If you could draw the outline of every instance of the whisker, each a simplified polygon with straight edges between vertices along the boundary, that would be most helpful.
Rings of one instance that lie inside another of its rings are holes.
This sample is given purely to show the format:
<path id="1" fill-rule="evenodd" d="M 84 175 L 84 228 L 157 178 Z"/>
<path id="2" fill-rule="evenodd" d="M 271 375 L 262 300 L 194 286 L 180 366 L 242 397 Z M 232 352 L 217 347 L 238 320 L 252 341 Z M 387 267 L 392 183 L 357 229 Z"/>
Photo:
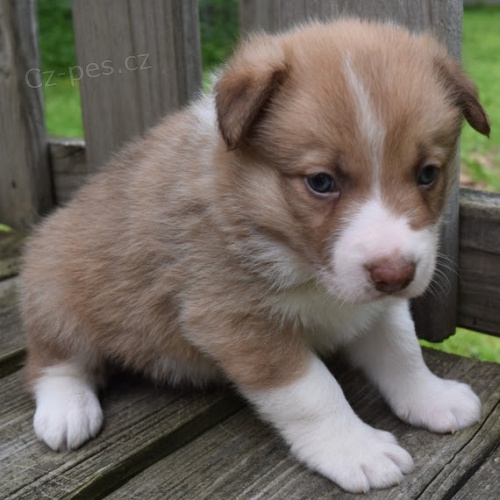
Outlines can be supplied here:
<path id="1" fill-rule="evenodd" d="M 450 293 L 451 287 L 451 282 L 449 278 L 446 273 L 441 270 L 436 269 L 432 283 L 441 293 L 446 294 Z"/>
<path id="2" fill-rule="evenodd" d="M 441 268 L 445 269 L 450 271 L 456 275 L 459 276 L 459 269 L 458 264 L 454 261 L 448 256 L 444 254 L 439 252 L 437 255 L 437 264 L 441 266 Z"/>

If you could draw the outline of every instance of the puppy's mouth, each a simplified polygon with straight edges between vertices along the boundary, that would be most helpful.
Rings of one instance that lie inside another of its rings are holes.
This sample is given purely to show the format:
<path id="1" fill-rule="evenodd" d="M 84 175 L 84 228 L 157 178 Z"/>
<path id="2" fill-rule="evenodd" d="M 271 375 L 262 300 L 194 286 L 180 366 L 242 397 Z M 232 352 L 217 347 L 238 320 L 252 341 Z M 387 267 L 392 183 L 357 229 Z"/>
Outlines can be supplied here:
<path id="1" fill-rule="evenodd" d="M 421 294 L 421 292 L 414 292 L 410 287 L 411 284 L 406 288 L 398 290 L 380 291 L 367 283 L 366 286 L 360 289 L 353 291 L 339 291 L 337 288 L 329 287 L 328 291 L 335 301 L 341 304 L 352 305 L 362 305 L 380 301 L 390 297 L 407 300 L 415 298 Z"/>

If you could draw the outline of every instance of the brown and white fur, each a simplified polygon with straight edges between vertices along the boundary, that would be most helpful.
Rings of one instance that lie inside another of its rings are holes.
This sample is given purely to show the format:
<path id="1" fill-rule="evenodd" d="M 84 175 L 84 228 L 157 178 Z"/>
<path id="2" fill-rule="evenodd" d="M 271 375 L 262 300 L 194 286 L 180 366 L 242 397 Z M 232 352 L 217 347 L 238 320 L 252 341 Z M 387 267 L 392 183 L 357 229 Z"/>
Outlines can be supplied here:
<path id="1" fill-rule="evenodd" d="M 412 34 L 397 26 L 346 20 L 327 24 L 313 23 L 276 36 L 257 35 L 242 43 L 216 83 L 215 95 L 202 97 L 184 110 L 169 117 L 119 154 L 81 190 L 69 205 L 53 214 L 37 229 L 27 249 L 22 277 L 22 309 L 28 337 L 27 377 L 36 400 L 35 434 L 55 450 L 76 448 L 99 431 L 103 417 L 97 394 L 108 360 L 169 383 L 229 380 L 282 435 L 297 458 L 351 492 L 392 486 L 412 469 L 412 459 L 391 434 L 372 428 L 358 418 L 345 399 L 341 389 L 320 358 L 341 347 L 366 372 L 397 416 L 405 421 L 438 432 L 452 432 L 476 423 L 480 415 L 480 401 L 467 385 L 435 377 L 424 364 L 409 310 L 409 299 L 422 294 L 432 278 L 438 250 L 438 235 L 450 182 L 463 117 L 480 133 L 489 135 L 489 122 L 470 80 L 432 37 Z"/>

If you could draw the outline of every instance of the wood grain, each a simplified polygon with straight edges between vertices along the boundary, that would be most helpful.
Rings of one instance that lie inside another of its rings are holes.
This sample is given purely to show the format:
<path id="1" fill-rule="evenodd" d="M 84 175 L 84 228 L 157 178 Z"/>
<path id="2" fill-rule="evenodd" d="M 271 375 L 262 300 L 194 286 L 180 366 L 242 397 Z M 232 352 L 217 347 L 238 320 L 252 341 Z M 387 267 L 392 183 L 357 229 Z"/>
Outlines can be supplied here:
<path id="1" fill-rule="evenodd" d="M 142 380 L 129 377 L 114 378 L 101 398 L 107 424 L 100 435 L 77 451 L 69 453 L 55 453 L 36 440 L 32 427 L 34 405 L 29 395 L 21 390 L 22 381 L 18 372 L 2 379 L 0 386 L 0 399 L 5 402 L 0 409 L 0 427 L 2 431 L 0 451 L 0 463 L 5 479 L 0 486 L 0 498 L 39 498 L 42 491 L 46 498 L 100 498 L 150 465 L 189 442 L 205 430 L 235 412 L 241 404 L 222 392 L 206 395 L 194 392 L 187 394 L 165 388 L 161 390 Z"/>
<path id="2" fill-rule="evenodd" d="M 393 20 L 410 28 L 415 31 L 431 30 L 442 42 L 448 46 L 455 57 L 460 58 L 461 35 L 462 3 L 458 0 L 376 0 L 368 2 L 364 0 L 240 0 L 240 25 L 243 33 L 260 29 L 271 32 L 283 30 L 298 22 L 311 18 L 328 19 L 350 16 L 378 20 Z"/>
<path id="3" fill-rule="evenodd" d="M 82 77 L 80 82 L 84 128 L 88 151 L 88 171 L 98 170 L 110 155 L 128 141 L 141 135 L 164 115 L 177 109 L 188 101 L 201 87 L 201 67 L 197 1 L 193 0 L 144 0 L 139 2 L 134 0 L 73 0 L 73 15 L 75 38 L 79 68 L 74 68 L 73 75 Z"/>
<path id="4" fill-rule="evenodd" d="M 460 201 L 459 301 L 459 309 L 458 322 L 460 326 L 500 336 L 500 194 L 469 190 L 461 190 Z"/>
<path id="5" fill-rule="evenodd" d="M 54 183 L 55 197 L 58 205 L 64 205 L 72 198 L 77 189 L 83 185 L 88 178 L 88 171 L 85 141 L 77 139 L 57 139 L 49 142 L 49 149 Z"/>
<path id="6" fill-rule="evenodd" d="M 18 278 L 12 278 L 6 280 L 0 281 L 0 377 L 10 374 L 19 369 L 24 358 L 25 348 L 24 350 L 25 343 L 24 332 L 21 325 L 20 313 L 18 309 L 17 296 Z"/>
<path id="7" fill-rule="evenodd" d="M 497 448 L 479 468 L 474 474 L 474 476 L 454 495 L 453 500 L 469 500 L 473 499 L 488 500 L 498 500 L 499 494 L 499 489 L 498 478 L 500 470 L 500 443 Z"/>
<path id="8" fill-rule="evenodd" d="M 6 223 L 20 230 L 26 231 L 53 205 L 42 102 L 34 0 L 0 0 L 0 222 Z"/>
<path id="9" fill-rule="evenodd" d="M 7 231 L 0 231 L 0 280 L 6 279 L 16 275 L 19 271 L 21 262 L 21 257 L 22 247 L 25 237 L 20 233 L 13 231 L 5 232 Z"/>
<path id="10" fill-rule="evenodd" d="M 167 497 L 171 499 L 194 498 L 270 498 L 274 499 L 333 498 L 346 499 L 367 497 L 347 494 L 325 478 L 309 471 L 290 456 L 286 446 L 270 427 L 264 424 L 248 409 L 244 409 L 194 441 L 149 468 L 109 496 L 110 499 Z M 416 464 L 415 472 L 405 477 L 401 484 L 391 489 L 370 492 L 369 498 L 375 500 L 429 498 L 450 498 L 474 472 L 479 462 L 489 456 L 500 436 L 498 405 L 500 395 L 498 390 L 492 390 L 491 383 L 500 374 L 500 366 L 459 358 L 434 351 L 425 351 L 426 359 L 433 371 L 448 378 L 458 377 L 472 384 L 483 400 L 485 417 L 479 426 L 451 435 L 438 435 L 403 424 L 392 415 L 375 390 L 369 386 L 359 373 L 351 370 L 341 373 L 338 378 L 350 403 L 363 420 L 377 427 L 394 433 L 400 442 L 412 455 Z M 490 485 L 499 485 L 499 479 L 490 479 Z"/>

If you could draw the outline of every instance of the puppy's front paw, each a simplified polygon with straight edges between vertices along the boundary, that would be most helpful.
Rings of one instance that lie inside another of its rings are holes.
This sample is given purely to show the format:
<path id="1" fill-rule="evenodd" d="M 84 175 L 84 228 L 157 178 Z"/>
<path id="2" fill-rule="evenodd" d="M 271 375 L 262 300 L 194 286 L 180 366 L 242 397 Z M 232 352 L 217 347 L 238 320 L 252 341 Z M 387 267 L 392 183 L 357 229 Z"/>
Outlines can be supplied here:
<path id="1" fill-rule="evenodd" d="M 102 411 L 96 395 L 92 389 L 83 381 L 70 377 L 43 377 L 38 383 L 35 390 L 36 394 L 37 407 L 34 417 L 34 428 L 37 438 L 44 442 L 52 449 L 58 451 L 66 449 L 76 449 L 87 440 L 96 435 L 102 425 L 103 419 Z"/>
<path id="2" fill-rule="evenodd" d="M 424 427 L 434 432 L 443 433 L 453 432 L 470 426 L 480 421 L 481 409 L 480 400 L 468 385 L 456 381 L 443 379 L 433 376 L 424 382 L 418 383 L 412 391 L 406 391 L 405 395 L 393 403 L 393 410 L 401 419 L 414 425 Z"/>
<path id="3" fill-rule="evenodd" d="M 299 450 L 294 450 L 299 457 L 319 472 L 335 482 L 345 490 L 354 493 L 366 492 L 373 488 L 386 488 L 400 483 L 404 474 L 411 472 L 413 468 L 413 462 L 411 456 L 402 448 L 398 444 L 393 435 L 387 432 L 374 429 L 364 423 L 358 423 L 343 430 L 331 440 L 321 436 L 316 435 L 314 440 L 309 442 L 305 449 Z"/>

